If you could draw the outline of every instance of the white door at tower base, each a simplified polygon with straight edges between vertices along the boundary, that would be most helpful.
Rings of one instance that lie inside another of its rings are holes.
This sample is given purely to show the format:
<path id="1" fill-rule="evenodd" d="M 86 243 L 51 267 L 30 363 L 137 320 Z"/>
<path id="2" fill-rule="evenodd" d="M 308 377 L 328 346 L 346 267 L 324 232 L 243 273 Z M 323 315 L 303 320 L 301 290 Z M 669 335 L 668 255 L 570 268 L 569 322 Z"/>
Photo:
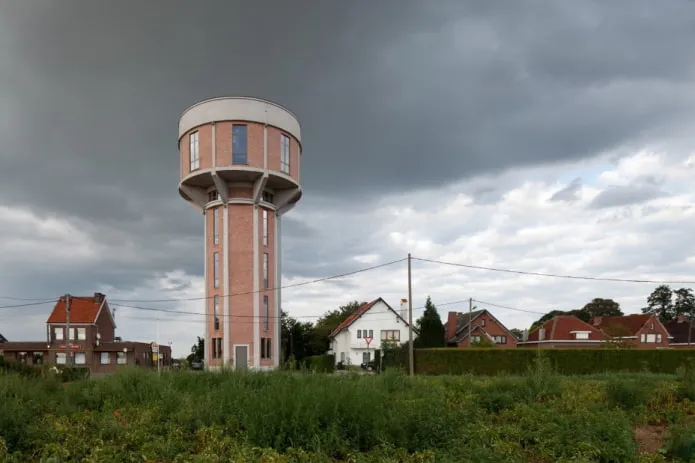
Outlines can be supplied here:
<path id="1" fill-rule="evenodd" d="M 235 364 L 235 369 L 241 369 L 245 370 L 248 369 L 248 346 L 244 345 L 237 345 L 234 352 L 235 356 L 234 362 Z"/>

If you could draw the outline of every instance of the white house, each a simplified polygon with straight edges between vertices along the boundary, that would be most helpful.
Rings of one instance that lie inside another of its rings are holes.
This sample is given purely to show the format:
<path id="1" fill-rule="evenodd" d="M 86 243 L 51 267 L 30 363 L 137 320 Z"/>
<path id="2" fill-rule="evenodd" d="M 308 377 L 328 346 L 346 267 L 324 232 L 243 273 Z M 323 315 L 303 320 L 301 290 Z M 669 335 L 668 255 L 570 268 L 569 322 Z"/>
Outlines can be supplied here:
<path id="1" fill-rule="evenodd" d="M 336 363 L 342 362 L 346 365 L 360 365 L 374 359 L 374 349 L 380 349 L 383 341 L 388 340 L 393 341 L 400 345 L 408 341 L 408 307 L 406 299 L 402 299 L 400 308 L 397 312 L 381 298 L 365 304 L 336 328 L 330 335 L 331 345 L 330 353 L 335 354 Z"/>

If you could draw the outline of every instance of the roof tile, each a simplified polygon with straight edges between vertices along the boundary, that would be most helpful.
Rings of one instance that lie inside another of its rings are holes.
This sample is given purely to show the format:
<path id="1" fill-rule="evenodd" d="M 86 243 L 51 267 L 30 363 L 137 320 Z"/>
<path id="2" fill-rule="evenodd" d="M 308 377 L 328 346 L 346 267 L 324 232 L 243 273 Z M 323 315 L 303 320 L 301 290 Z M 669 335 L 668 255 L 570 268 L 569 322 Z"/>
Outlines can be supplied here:
<path id="1" fill-rule="evenodd" d="M 91 296 L 86 297 L 76 296 L 70 297 L 70 323 L 84 323 L 91 324 L 96 322 L 96 318 L 99 312 L 102 302 Z M 66 305 L 65 296 L 62 296 L 57 302 L 46 323 L 66 323 Z"/>

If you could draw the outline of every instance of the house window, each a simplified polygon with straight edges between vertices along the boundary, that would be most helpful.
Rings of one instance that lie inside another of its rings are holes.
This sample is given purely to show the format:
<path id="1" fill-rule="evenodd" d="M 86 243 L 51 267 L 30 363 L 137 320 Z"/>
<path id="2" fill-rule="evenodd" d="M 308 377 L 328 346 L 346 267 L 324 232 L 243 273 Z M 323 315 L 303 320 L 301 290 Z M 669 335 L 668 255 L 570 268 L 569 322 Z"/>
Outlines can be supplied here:
<path id="1" fill-rule="evenodd" d="M 288 174 L 290 173 L 290 138 L 282 133 L 281 138 L 281 171 Z"/>
<path id="2" fill-rule="evenodd" d="M 273 203 L 274 201 L 274 195 L 271 193 L 267 191 L 264 191 L 262 194 L 262 199 L 264 202 Z"/>
<path id="3" fill-rule="evenodd" d="M 190 154 L 189 152 L 190 162 L 190 170 L 193 171 L 199 169 L 199 144 L 198 142 L 199 134 L 196 130 L 196 132 L 192 132 L 189 136 L 190 147 L 189 148 Z"/>
<path id="4" fill-rule="evenodd" d="M 81 340 L 82 341 L 86 340 L 86 328 L 84 327 L 78 327 L 80 328 L 76 328 L 77 334 L 77 340 Z"/>
<path id="5" fill-rule="evenodd" d="M 77 365 L 84 365 L 86 362 L 86 356 L 84 352 L 76 352 L 74 358 L 76 366 Z"/>
<path id="6" fill-rule="evenodd" d="M 127 363 L 127 354 L 124 352 L 118 352 L 117 355 L 117 364 L 122 365 L 128 364 Z"/>
<path id="7" fill-rule="evenodd" d="M 641 342 L 644 343 L 646 342 L 646 336 L 643 332 L 643 334 L 641 334 Z"/>
<path id="8" fill-rule="evenodd" d="M 219 286 L 219 254 L 220 253 L 216 252 L 213 255 L 213 272 L 214 288 L 218 288 Z"/>
<path id="9" fill-rule="evenodd" d="M 110 364 L 111 357 L 109 352 L 102 352 L 101 355 L 101 364 L 104 365 Z"/>
<path id="10" fill-rule="evenodd" d="M 247 125 L 240 125 L 234 124 L 232 130 L 232 155 L 233 153 L 232 162 L 234 164 L 247 164 Z"/>
<path id="11" fill-rule="evenodd" d="M 44 356 L 43 352 L 34 352 L 33 355 L 33 360 L 34 364 L 43 364 L 44 362 Z"/>
<path id="12" fill-rule="evenodd" d="M 368 337 L 373 338 L 373 330 L 369 329 L 371 330 L 368 330 Z M 367 330 L 363 330 L 366 332 L 367 332 Z M 366 335 L 365 337 L 367 337 Z"/>
<path id="13" fill-rule="evenodd" d="M 496 335 L 498 336 L 493 336 L 493 339 L 496 344 L 506 344 L 507 340 L 506 336 L 502 335 Z"/>
<path id="14" fill-rule="evenodd" d="M 662 336 L 661 334 L 657 334 L 656 337 L 656 341 L 657 343 L 661 343 L 662 341 Z"/>
<path id="15" fill-rule="evenodd" d="M 268 211 L 264 209 L 262 213 L 263 215 L 263 244 L 264 246 L 268 246 Z"/>
<path id="16" fill-rule="evenodd" d="M 213 211 L 213 239 L 214 245 L 219 245 L 219 210 L 220 209 L 216 208 Z"/>
<path id="17" fill-rule="evenodd" d="M 208 192 L 208 201 L 210 202 L 215 201 L 220 198 L 219 197 L 218 193 L 216 190 L 212 190 Z"/>
<path id="18" fill-rule="evenodd" d="M 362 363 L 365 364 L 369 363 L 370 359 L 371 352 L 367 351 L 368 352 L 363 352 L 362 357 Z"/>
<path id="19" fill-rule="evenodd" d="M 579 332 L 575 333 L 575 339 L 580 340 L 588 340 L 589 338 L 589 333 L 585 332 Z"/>
<path id="20" fill-rule="evenodd" d="M 269 261 L 269 255 L 268 253 L 264 253 L 263 266 L 263 279 L 264 289 L 268 289 L 269 287 L 268 269 Z"/>
<path id="21" fill-rule="evenodd" d="M 481 319 L 481 321 L 480 322 L 482 327 L 485 327 L 486 325 L 486 321 L 485 319 Z"/>
<path id="22" fill-rule="evenodd" d="M 357 338 L 360 339 L 362 338 L 362 330 L 357 330 Z"/>
<path id="23" fill-rule="evenodd" d="M 220 325 L 218 314 L 219 314 L 219 297 L 220 296 L 216 295 L 213 298 L 213 303 L 214 325 L 214 329 L 215 331 L 219 331 Z"/>
<path id="24" fill-rule="evenodd" d="M 471 344 L 480 343 L 481 339 L 482 338 L 478 335 L 473 335 L 475 336 L 471 336 Z"/>
<path id="25" fill-rule="evenodd" d="M 384 340 L 400 341 L 400 330 L 381 330 L 381 339 Z"/>
<path id="26" fill-rule="evenodd" d="M 271 357 L 271 338 L 261 338 L 261 358 L 264 359 L 270 359 Z"/>
<path id="27" fill-rule="evenodd" d="M 268 331 L 269 325 L 269 303 L 268 296 L 266 295 L 264 296 L 263 297 L 263 312 L 264 310 L 263 317 L 264 317 L 263 321 L 264 331 Z"/>
<path id="28" fill-rule="evenodd" d="M 66 353 L 64 352 L 58 352 L 60 353 L 56 353 L 56 364 L 62 364 L 62 365 L 66 364 Z"/>
<path id="29" fill-rule="evenodd" d="M 656 341 L 656 335 L 654 334 L 647 334 L 646 338 L 646 342 L 649 343 L 655 343 Z"/>
<path id="30" fill-rule="evenodd" d="M 62 341 L 64 338 L 64 328 L 62 327 L 54 327 L 54 337 L 56 341 Z"/>

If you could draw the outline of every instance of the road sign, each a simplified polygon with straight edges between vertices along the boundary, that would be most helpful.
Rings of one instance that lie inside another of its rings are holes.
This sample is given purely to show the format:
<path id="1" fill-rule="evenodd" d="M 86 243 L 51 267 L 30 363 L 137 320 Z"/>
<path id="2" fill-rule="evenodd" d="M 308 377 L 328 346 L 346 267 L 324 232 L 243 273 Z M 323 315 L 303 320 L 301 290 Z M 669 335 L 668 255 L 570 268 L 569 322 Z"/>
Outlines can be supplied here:
<path id="1" fill-rule="evenodd" d="M 151 344 L 152 351 L 153 353 L 157 353 L 159 352 L 158 347 L 159 347 L 157 343 L 153 342 Z"/>
<path id="2" fill-rule="evenodd" d="M 369 346 L 373 339 L 373 337 L 364 337 L 364 339 L 367 344 L 367 346 Z"/>

